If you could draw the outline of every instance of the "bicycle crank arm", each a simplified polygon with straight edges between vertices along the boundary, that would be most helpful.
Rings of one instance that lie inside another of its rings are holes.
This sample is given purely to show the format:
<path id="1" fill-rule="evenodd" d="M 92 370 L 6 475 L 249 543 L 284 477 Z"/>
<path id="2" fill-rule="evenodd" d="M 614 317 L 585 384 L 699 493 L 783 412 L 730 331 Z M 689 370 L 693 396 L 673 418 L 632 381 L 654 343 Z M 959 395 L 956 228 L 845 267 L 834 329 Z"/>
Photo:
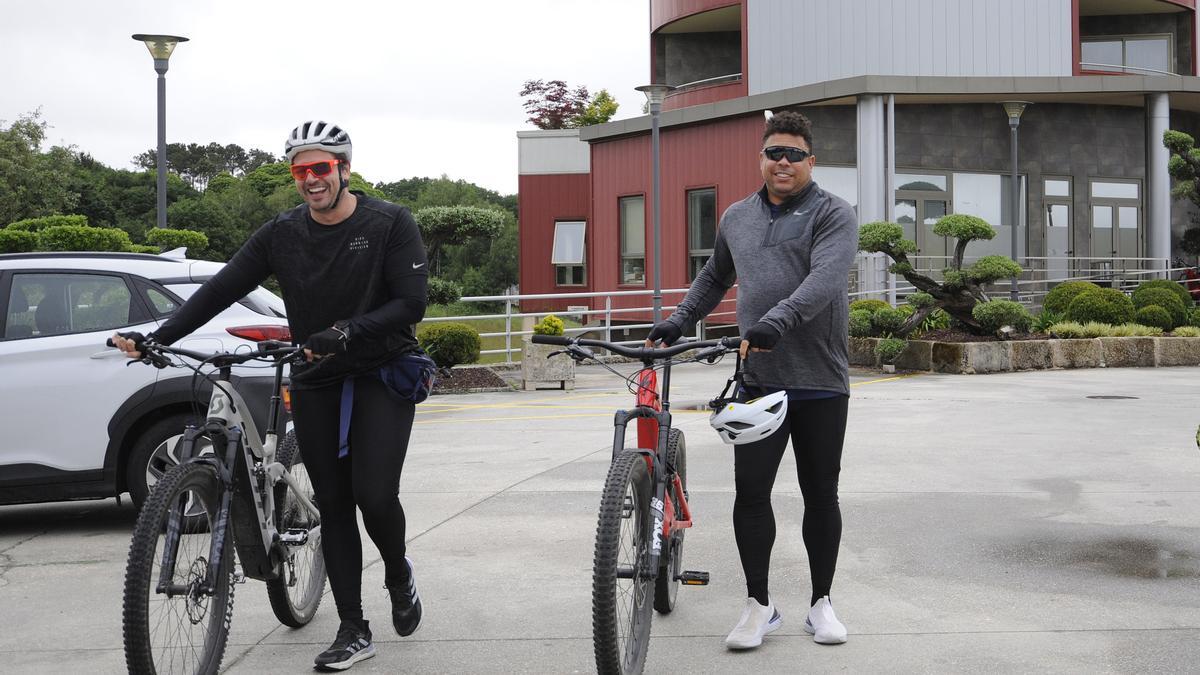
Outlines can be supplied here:
<path id="1" fill-rule="evenodd" d="M 686 585 L 703 586 L 708 585 L 710 578 L 709 572 L 697 571 L 683 571 L 676 577 L 681 584 Z"/>

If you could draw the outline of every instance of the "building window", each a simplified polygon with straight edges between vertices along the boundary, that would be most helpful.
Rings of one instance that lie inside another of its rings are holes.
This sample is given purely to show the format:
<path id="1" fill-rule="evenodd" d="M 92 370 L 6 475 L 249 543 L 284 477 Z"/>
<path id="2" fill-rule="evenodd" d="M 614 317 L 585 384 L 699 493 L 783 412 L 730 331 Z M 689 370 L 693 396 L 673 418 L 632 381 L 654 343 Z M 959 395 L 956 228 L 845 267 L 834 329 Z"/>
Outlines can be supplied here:
<path id="1" fill-rule="evenodd" d="M 689 233 L 689 282 L 695 278 L 713 252 L 717 222 L 716 211 L 716 188 L 707 188 L 687 191 L 687 213 Z"/>
<path id="2" fill-rule="evenodd" d="M 858 189 L 858 173 L 856 167 L 848 167 L 817 164 L 812 170 L 812 178 L 820 188 L 847 201 L 854 209 L 857 215 Z"/>
<path id="3" fill-rule="evenodd" d="M 641 196 L 619 198 L 621 283 L 627 285 L 645 285 L 645 198 Z"/>
<path id="4" fill-rule="evenodd" d="M 585 263 L 585 237 L 586 223 L 582 221 L 560 221 L 555 223 L 551 262 L 556 268 L 556 284 L 560 286 L 578 286 L 586 284 Z"/>
<path id="5" fill-rule="evenodd" d="M 1152 35 L 1091 37 L 1081 40 L 1081 62 L 1080 66 L 1083 70 L 1140 74 L 1171 74 L 1175 70 L 1172 66 L 1172 39 L 1169 34 Z"/>

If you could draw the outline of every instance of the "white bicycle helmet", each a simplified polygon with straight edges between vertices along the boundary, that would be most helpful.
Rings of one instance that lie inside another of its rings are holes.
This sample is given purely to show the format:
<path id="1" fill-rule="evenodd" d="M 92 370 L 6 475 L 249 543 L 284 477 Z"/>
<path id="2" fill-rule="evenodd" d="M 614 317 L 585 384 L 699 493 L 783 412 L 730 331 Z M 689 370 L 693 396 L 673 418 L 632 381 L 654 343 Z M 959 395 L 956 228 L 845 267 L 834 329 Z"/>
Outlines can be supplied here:
<path id="1" fill-rule="evenodd" d="M 726 444 L 739 445 L 762 440 L 775 432 L 782 426 L 787 414 L 787 391 L 780 391 L 742 403 L 728 402 L 710 414 L 710 424 Z"/>
<path id="2" fill-rule="evenodd" d="M 311 120 L 303 123 L 293 129 L 285 145 L 285 153 L 289 162 L 293 161 L 296 154 L 309 150 L 323 150 L 336 154 L 344 156 L 346 162 L 352 162 L 352 145 L 349 134 L 336 125 L 318 120 Z"/>

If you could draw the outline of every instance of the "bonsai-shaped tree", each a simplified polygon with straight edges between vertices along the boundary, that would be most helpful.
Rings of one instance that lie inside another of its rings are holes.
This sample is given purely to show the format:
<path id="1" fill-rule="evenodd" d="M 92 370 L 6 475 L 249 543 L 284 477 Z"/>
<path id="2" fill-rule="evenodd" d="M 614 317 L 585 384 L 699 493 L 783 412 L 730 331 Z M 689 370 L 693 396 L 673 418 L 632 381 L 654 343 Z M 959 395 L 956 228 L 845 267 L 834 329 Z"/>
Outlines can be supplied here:
<path id="1" fill-rule="evenodd" d="M 916 243 L 903 238 L 903 229 L 900 224 L 880 221 L 862 225 L 859 234 L 859 248 L 865 252 L 885 252 L 893 261 L 890 271 L 903 277 L 918 290 L 932 297 L 933 303 L 923 302 L 896 332 L 896 336 L 906 336 L 936 309 L 940 308 L 973 333 L 984 334 L 988 332 L 973 315 L 972 310 L 977 303 L 988 301 L 982 286 L 1000 279 L 1018 276 L 1023 269 L 1007 257 L 996 255 L 984 256 L 968 267 L 963 269 L 963 259 L 967 245 L 973 240 L 991 240 L 995 235 L 995 229 L 980 217 L 963 214 L 952 214 L 939 218 L 932 230 L 938 236 L 954 237 L 957 241 L 950 266 L 943 270 L 943 279 L 941 283 L 916 271 L 906 255 L 916 251 Z"/>

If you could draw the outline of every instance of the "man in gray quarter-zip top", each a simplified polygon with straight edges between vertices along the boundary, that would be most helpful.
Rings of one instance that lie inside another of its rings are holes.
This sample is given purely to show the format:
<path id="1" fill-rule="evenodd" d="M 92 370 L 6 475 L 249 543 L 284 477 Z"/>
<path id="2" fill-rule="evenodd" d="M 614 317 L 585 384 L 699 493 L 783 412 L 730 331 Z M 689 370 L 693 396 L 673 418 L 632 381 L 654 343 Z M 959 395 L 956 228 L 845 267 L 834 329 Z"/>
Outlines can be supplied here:
<path id="1" fill-rule="evenodd" d="M 736 495 L 733 516 L 735 537 L 747 585 L 747 599 L 739 621 L 725 641 L 729 649 L 752 649 L 783 622 L 768 593 L 770 556 L 776 532 L 770 496 L 779 465 L 790 437 L 804 502 L 802 536 L 809 557 L 812 593 L 804 628 L 820 644 L 844 644 L 847 630 L 833 612 L 830 597 L 842 527 L 837 491 L 848 404 L 848 275 L 858 247 L 856 217 L 851 205 L 812 182 L 814 161 L 811 125 L 802 114 L 785 111 L 767 120 L 759 160 L 764 187 L 726 209 L 719 223 L 713 253 L 675 312 L 650 330 L 649 341 L 671 344 L 690 326 L 713 310 L 737 281 L 737 319 L 743 339 L 741 351 L 746 360 L 742 400 L 787 391 L 787 419 L 780 429 L 763 440 L 733 446 Z"/>

